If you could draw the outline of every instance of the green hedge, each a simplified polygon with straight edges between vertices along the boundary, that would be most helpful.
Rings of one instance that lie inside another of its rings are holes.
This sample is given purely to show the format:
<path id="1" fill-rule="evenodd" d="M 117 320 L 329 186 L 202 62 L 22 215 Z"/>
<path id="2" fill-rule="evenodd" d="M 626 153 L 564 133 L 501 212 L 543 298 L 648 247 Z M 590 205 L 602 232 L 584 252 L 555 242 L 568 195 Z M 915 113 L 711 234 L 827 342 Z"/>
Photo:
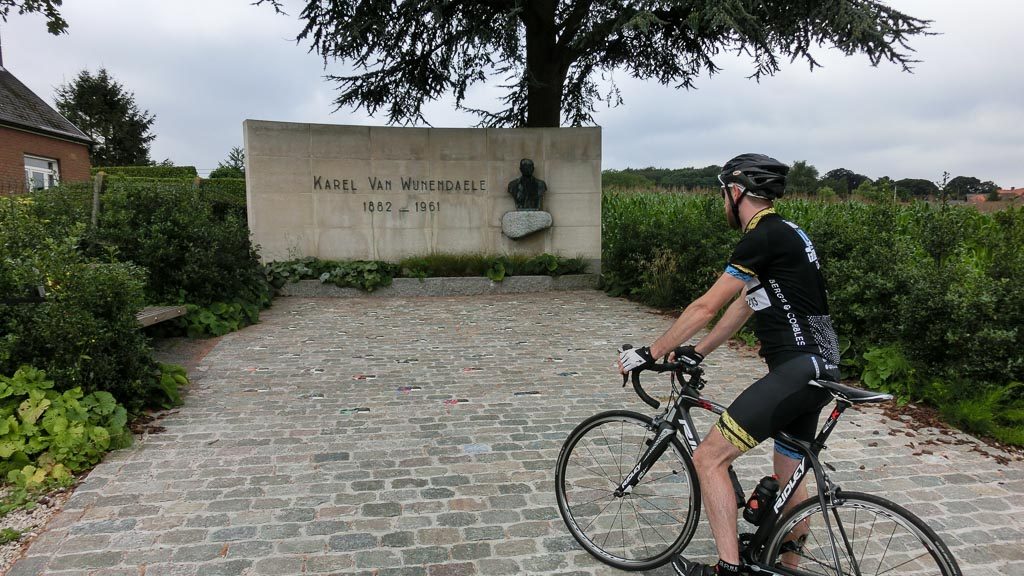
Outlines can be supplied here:
<path id="1" fill-rule="evenodd" d="M 105 193 L 98 228 L 93 238 L 103 249 L 115 249 L 117 259 L 144 267 L 150 272 L 145 294 L 151 303 L 187 303 L 205 307 L 215 303 L 240 301 L 260 305 L 268 301 L 269 293 L 255 247 L 251 244 L 246 221 L 234 213 L 218 214 L 203 192 L 186 183 L 167 182 L 142 186 L 126 181 L 112 180 Z"/>
<path id="2" fill-rule="evenodd" d="M 247 218 L 246 211 L 246 179 L 228 178 L 218 178 L 216 179 L 205 179 L 200 182 L 200 189 L 205 197 L 211 204 L 215 213 L 224 216 L 231 214 L 244 220 Z"/>
<path id="3" fill-rule="evenodd" d="M 1024 211 L 1018 208 L 984 215 L 969 207 L 818 202 L 791 200 L 778 203 L 779 213 L 799 224 L 813 238 L 828 283 L 831 312 L 843 346 L 846 375 L 863 376 L 866 383 L 897 393 L 904 400 L 921 399 L 939 406 L 947 417 L 976 431 L 1024 445 L 1024 390 L 1018 383 L 1024 381 L 1024 300 L 1020 297 L 1024 274 Z M 602 262 L 605 287 L 612 293 L 625 294 L 656 306 L 683 306 L 705 290 L 720 273 L 739 234 L 726 228 L 722 200 L 716 196 L 641 193 L 604 195 L 604 241 Z"/>
<path id="4" fill-rule="evenodd" d="M 91 167 L 91 174 L 94 175 L 102 171 L 109 175 L 115 175 L 132 177 L 155 178 L 195 178 L 198 174 L 194 166 L 158 166 L 131 166 L 109 167 Z"/>

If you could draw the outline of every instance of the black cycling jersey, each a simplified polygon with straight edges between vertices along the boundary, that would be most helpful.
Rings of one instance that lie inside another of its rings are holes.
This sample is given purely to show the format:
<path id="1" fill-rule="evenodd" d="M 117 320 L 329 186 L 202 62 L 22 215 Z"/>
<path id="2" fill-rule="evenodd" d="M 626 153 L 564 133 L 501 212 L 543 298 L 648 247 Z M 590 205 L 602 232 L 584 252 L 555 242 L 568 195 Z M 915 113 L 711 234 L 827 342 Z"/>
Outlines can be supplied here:
<path id="1" fill-rule="evenodd" d="M 755 215 L 747 225 L 744 235 L 735 248 L 725 271 L 746 283 L 746 302 L 755 312 L 755 333 L 761 344 L 761 352 L 772 368 L 800 354 L 818 354 L 829 364 L 839 365 L 838 340 L 829 315 L 825 284 L 814 247 L 806 233 L 768 208 Z"/>

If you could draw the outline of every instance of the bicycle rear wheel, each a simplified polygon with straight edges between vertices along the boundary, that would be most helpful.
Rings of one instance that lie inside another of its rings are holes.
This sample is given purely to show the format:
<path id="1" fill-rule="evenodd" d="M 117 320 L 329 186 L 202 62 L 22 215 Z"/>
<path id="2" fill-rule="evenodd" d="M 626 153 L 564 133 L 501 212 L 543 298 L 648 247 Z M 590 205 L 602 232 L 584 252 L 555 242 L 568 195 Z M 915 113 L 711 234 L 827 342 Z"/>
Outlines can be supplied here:
<path id="1" fill-rule="evenodd" d="M 770 537 L 764 554 L 765 564 L 789 568 L 800 574 L 830 576 L 862 576 L 875 575 L 908 576 L 961 576 L 961 571 L 948 549 L 935 532 L 911 512 L 883 498 L 863 493 L 839 492 L 835 504 L 828 504 L 831 529 L 839 559 L 837 570 L 830 533 L 826 528 L 818 498 L 813 497 L 801 503 L 783 517 Z"/>
<path id="2" fill-rule="evenodd" d="M 618 497 L 614 492 L 624 478 L 633 470 L 655 435 L 651 417 L 628 411 L 612 411 L 597 414 L 573 429 L 562 448 L 556 464 L 556 494 L 559 511 L 571 533 L 586 550 L 602 562 L 623 570 L 646 570 L 666 563 L 690 541 L 697 526 L 700 509 L 700 492 L 691 458 L 677 439 L 672 438 L 667 450 L 629 494 Z"/>

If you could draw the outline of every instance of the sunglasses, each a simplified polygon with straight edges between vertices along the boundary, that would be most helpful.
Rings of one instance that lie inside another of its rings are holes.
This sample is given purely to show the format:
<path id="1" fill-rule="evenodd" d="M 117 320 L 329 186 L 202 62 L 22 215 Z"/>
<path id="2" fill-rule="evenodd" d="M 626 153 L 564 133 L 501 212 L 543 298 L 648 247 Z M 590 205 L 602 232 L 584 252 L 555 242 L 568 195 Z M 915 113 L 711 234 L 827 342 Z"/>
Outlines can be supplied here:
<path id="1" fill-rule="evenodd" d="M 730 184 L 725 183 L 720 174 L 717 178 L 721 185 L 721 193 L 723 197 L 727 194 Z M 733 183 L 738 187 L 741 192 L 745 190 L 743 186 Z"/>

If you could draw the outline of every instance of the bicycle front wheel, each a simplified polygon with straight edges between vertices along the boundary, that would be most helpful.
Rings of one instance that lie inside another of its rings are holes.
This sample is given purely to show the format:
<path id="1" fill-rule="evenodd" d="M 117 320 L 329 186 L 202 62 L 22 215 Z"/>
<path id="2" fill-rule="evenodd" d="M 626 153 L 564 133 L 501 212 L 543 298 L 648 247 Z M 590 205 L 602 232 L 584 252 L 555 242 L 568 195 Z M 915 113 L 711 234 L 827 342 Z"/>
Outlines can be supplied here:
<path id="1" fill-rule="evenodd" d="M 831 532 L 826 528 L 818 498 L 813 497 L 799 504 L 781 519 L 769 540 L 764 556 L 766 564 L 790 569 L 800 574 L 828 576 L 860 576 L 875 575 L 910 576 L 961 576 L 961 571 L 947 548 L 933 530 L 911 512 L 883 498 L 863 493 L 839 492 L 835 503 L 828 504 Z"/>
<path id="2" fill-rule="evenodd" d="M 666 563 L 690 541 L 697 526 L 700 509 L 700 491 L 691 459 L 677 439 L 672 437 L 667 450 L 629 493 L 618 496 L 614 493 L 621 482 L 634 468 L 653 439 L 655 431 L 650 417 L 630 411 L 611 411 L 598 414 L 583 422 L 572 431 L 563 446 L 556 464 L 556 494 L 559 511 L 571 533 L 586 550 L 602 562 L 623 570 L 646 570 Z"/>

